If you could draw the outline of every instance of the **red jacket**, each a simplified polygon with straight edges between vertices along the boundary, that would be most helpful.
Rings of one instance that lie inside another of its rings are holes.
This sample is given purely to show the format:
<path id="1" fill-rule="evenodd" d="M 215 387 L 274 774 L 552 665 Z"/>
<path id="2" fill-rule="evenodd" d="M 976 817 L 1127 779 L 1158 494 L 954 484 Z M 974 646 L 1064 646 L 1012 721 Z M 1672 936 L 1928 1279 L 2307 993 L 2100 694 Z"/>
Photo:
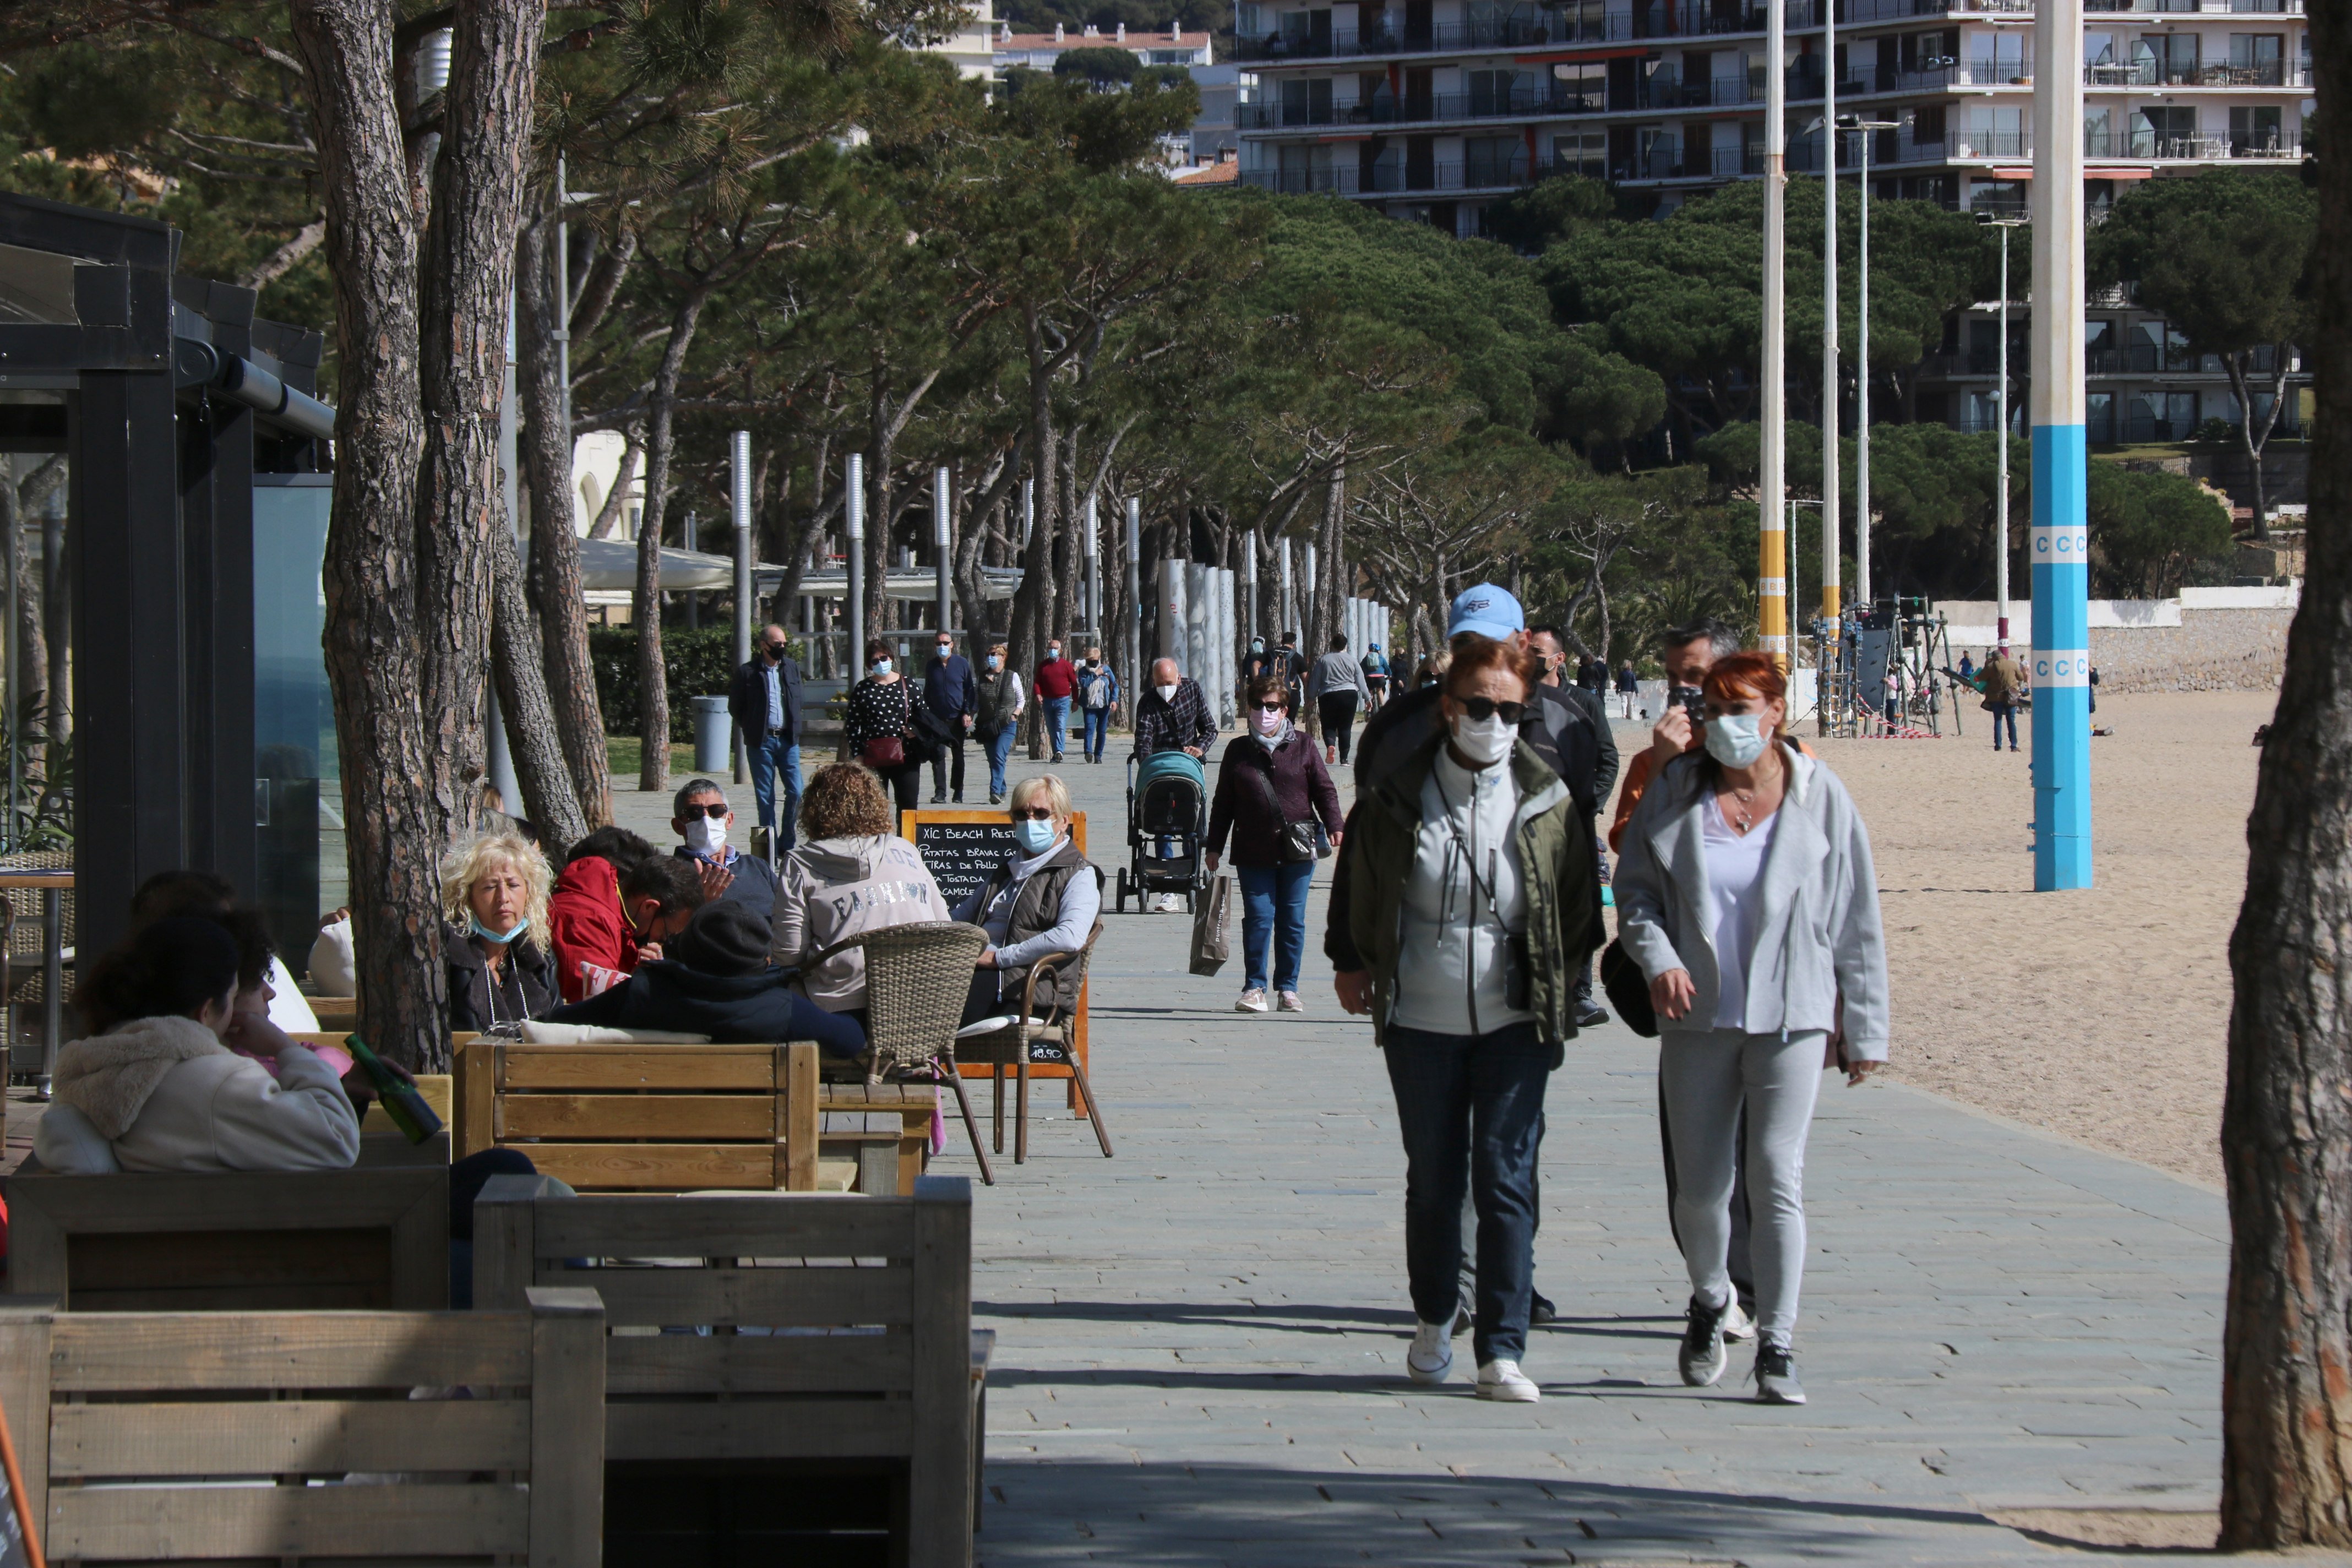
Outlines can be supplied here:
<path id="1" fill-rule="evenodd" d="M 615 868 L 601 857 L 590 857 L 570 863 L 560 876 L 548 902 L 549 939 L 555 957 L 559 987 L 565 1002 L 578 1002 L 587 995 L 579 966 L 583 961 L 626 973 L 635 971 L 637 949 L 622 911 Z"/>
<path id="2" fill-rule="evenodd" d="M 1041 662 L 1037 668 L 1034 679 L 1035 694 L 1040 700 L 1062 700 L 1071 698 L 1075 693 L 1077 672 L 1076 662 L 1066 658 Z"/>

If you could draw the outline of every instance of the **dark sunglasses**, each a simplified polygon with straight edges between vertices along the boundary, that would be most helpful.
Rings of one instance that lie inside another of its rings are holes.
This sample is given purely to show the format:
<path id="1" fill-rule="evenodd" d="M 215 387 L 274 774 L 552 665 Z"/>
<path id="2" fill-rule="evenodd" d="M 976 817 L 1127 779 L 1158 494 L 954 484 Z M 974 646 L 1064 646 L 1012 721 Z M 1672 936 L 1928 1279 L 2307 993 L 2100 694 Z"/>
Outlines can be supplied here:
<path id="1" fill-rule="evenodd" d="M 1260 710 L 1269 712 L 1280 712 L 1286 710 L 1286 704 L 1277 701 L 1264 701 L 1258 704 Z"/>
<path id="2" fill-rule="evenodd" d="M 1475 696 L 1454 699 L 1469 718 L 1482 722 L 1498 714 L 1507 723 L 1517 725 L 1522 721 L 1528 710 L 1524 702 L 1507 700 L 1498 701 Z"/>
<path id="3" fill-rule="evenodd" d="M 690 805 L 681 813 L 682 816 L 690 818 L 699 815 L 714 820 L 723 818 L 730 815 L 731 809 L 726 803 L 720 802 L 699 806 Z"/>
<path id="4" fill-rule="evenodd" d="M 1050 821 L 1055 814 L 1050 806 L 1033 806 L 1028 808 L 1009 808 L 1008 815 L 1012 820 Z"/>

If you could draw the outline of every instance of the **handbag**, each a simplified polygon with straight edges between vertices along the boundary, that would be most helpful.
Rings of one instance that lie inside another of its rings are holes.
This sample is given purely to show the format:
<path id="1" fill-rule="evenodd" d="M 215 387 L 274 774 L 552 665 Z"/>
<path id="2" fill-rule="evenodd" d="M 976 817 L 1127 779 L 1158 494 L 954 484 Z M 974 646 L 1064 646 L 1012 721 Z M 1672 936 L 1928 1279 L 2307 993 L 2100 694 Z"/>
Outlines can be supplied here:
<path id="1" fill-rule="evenodd" d="M 1601 954 L 1599 968 L 1603 988 L 1621 1020 L 1639 1037 L 1654 1039 L 1661 1033 L 1647 979 L 1640 967 L 1622 948 L 1621 941 L 1612 939 Z"/>
<path id="2" fill-rule="evenodd" d="M 906 690 L 908 682 L 903 678 L 897 683 L 902 689 L 901 734 L 870 738 L 862 744 L 859 754 L 861 762 L 878 771 L 895 770 L 904 766 L 907 759 L 903 734 L 911 717 L 912 701 Z"/>
<path id="3" fill-rule="evenodd" d="M 1189 972 L 1195 975 L 1214 976 L 1230 958 L 1228 922 L 1233 879 L 1229 875 L 1214 878 L 1205 894 L 1198 900 L 1194 914 Z"/>

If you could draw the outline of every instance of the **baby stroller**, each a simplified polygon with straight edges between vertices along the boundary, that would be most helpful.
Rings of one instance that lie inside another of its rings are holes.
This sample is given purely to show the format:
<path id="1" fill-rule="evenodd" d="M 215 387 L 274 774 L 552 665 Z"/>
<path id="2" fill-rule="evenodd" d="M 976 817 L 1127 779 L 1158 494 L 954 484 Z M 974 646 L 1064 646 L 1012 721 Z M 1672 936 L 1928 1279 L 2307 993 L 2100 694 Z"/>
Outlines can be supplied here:
<path id="1" fill-rule="evenodd" d="M 1132 868 L 1118 870 L 1117 890 L 1117 911 L 1123 913 L 1130 896 L 1146 913 L 1153 894 L 1181 893 L 1188 913 L 1206 882 L 1202 848 L 1206 827 L 1207 789 L 1202 761 L 1181 750 L 1160 751 L 1139 762 L 1131 755 L 1128 762 L 1128 837 Z"/>

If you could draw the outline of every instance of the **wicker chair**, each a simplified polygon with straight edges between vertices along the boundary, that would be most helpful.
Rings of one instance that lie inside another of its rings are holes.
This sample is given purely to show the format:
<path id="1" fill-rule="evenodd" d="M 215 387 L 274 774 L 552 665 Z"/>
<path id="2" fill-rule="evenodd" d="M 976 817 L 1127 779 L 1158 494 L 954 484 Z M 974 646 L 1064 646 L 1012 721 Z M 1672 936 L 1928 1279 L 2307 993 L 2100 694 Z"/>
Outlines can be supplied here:
<path id="1" fill-rule="evenodd" d="M 864 1060 L 867 1080 L 926 1079 L 951 1086 L 985 1183 L 993 1185 L 993 1178 L 953 1055 L 954 1040 L 980 955 L 988 944 L 982 929 L 961 921 L 909 923 L 870 930 L 824 950 L 803 963 L 809 970 L 843 951 L 864 950 L 868 1046 Z"/>
<path id="2" fill-rule="evenodd" d="M 46 929 L 42 908 L 44 893 L 33 889 L 10 889 L 0 894 L 0 994 L 8 1008 L 20 1008 L 37 1019 L 46 1003 L 45 985 Z M 60 898 L 63 956 L 61 1000 L 68 1000 L 76 988 L 77 895 L 68 889 Z M 0 870 L 72 870 L 72 851 L 21 851 L 0 858 Z M 12 1045 L 27 1033 L 38 1036 L 38 1026 L 18 1029 L 13 1017 L 5 1033 Z M 70 1032 L 74 1021 L 68 1013 L 63 1026 Z M 16 1064 L 10 1059 L 6 1069 L 13 1073 Z"/>
<path id="3" fill-rule="evenodd" d="M 1096 1097 L 1075 1047 L 1073 1019 L 1056 1004 L 1041 1016 L 1034 1008 L 1041 977 L 1060 973 L 1074 996 L 1084 984 L 1092 952 L 1104 929 L 1098 918 L 1079 951 L 1047 955 L 1031 967 L 1013 1021 L 988 1034 L 954 1039 L 952 1046 L 955 1062 L 991 1065 L 994 1069 L 993 1133 L 996 1152 L 1003 1152 L 1004 1068 L 1011 1065 L 1016 1071 L 1015 1164 L 1025 1163 L 1029 1073 L 1033 1061 L 1068 1066 L 1075 1079 L 1087 1116 L 1105 1157 L 1114 1155 Z"/>

